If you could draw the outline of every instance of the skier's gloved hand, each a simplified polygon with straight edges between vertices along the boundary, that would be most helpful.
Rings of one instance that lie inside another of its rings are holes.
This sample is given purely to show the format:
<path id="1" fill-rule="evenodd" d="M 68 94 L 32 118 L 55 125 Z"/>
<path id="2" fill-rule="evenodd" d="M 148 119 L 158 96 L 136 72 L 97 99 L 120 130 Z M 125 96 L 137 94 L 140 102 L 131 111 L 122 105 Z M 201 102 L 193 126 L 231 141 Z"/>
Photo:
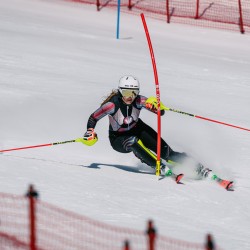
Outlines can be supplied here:
<path id="1" fill-rule="evenodd" d="M 146 100 L 145 105 L 145 107 L 149 110 L 155 113 L 157 113 L 158 108 L 158 104 L 157 99 L 156 97 L 150 97 Z M 165 109 L 169 109 L 168 108 L 164 106 L 162 102 L 160 102 L 160 106 L 161 116 L 165 114 Z"/>
<path id="2" fill-rule="evenodd" d="M 93 128 L 89 128 L 89 130 L 88 128 L 83 137 L 84 138 L 81 138 L 77 139 L 77 142 L 81 142 L 86 145 L 91 146 L 95 144 L 98 140 L 97 134 L 96 133 Z"/>
<path id="3" fill-rule="evenodd" d="M 88 128 L 83 137 L 84 140 L 91 140 L 95 138 L 96 136 L 97 138 L 97 135 L 94 130 L 93 128 Z"/>
<path id="4" fill-rule="evenodd" d="M 157 111 L 157 107 L 156 107 L 151 103 L 147 102 L 149 103 L 145 103 L 145 105 L 147 109 L 152 111 L 155 112 Z"/>
<path id="5" fill-rule="evenodd" d="M 151 103 L 147 102 L 149 103 L 145 103 L 146 108 L 151 111 L 155 113 L 157 113 L 157 105 L 155 108 L 155 105 Z M 161 116 L 165 114 L 165 110 L 162 110 L 161 108 L 160 113 L 161 111 Z"/>

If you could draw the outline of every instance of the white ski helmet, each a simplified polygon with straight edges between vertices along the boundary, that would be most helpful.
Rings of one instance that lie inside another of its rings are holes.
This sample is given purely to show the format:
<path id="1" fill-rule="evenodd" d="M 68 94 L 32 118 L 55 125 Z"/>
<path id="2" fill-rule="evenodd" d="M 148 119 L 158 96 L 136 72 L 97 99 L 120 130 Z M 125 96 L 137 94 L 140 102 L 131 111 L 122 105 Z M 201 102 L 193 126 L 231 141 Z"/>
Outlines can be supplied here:
<path id="1" fill-rule="evenodd" d="M 136 94 L 139 94 L 140 87 L 140 83 L 139 83 L 138 79 L 133 76 L 130 75 L 126 76 L 128 75 L 121 77 L 119 81 L 119 90 L 122 95 L 122 90 L 125 89 L 130 89 L 135 90 Z"/>

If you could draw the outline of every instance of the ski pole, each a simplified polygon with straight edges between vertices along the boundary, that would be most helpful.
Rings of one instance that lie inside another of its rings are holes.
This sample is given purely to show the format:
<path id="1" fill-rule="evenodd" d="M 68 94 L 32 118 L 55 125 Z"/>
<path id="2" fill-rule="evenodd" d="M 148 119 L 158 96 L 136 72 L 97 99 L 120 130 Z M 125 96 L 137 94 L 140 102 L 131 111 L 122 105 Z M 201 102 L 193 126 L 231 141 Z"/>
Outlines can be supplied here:
<path id="1" fill-rule="evenodd" d="M 181 114 L 186 115 L 200 119 L 202 119 L 211 122 L 217 123 L 223 125 L 229 126 L 235 128 L 247 131 L 249 131 L 250 133 L 250 129 L 234 125 L 227 123 L 212 119 L 204 117 L 189 113 L 179 110 L 177 110 L 172 108 L 166 107 L 161 101 L 160 106 L 161 110 L 165 110 L 175 112 Z M 146 103 L 150 103 L 157 107 L 157 101 L 156 97 L 149 97 L 146 101 Z"/>
<path id="2" fill-rule="evenodd" d="M 80 142 L 84 144 L 89 146 L 89 145 L 86 140 L 85 140 L 82 138 L 77 138 L 77 139 L 65 141 L 59 142 L 50 143 L 37 145 L 21 147 L 17 148 L 13 148 L 4 150 L 0 150 L 0 153 L 5 152 L 19 150 L 23 150 L 33 148 L 44 147 L 48 146 L 52 146 L 62 144 L 77 142 Z M 97 140 L 98 139 L 95 139 L 95 143 Z"/>
<path id="3" fill-rule="evenodd" d="M 4 150 L 0 150 L 0 152 L 5 152 L 9 151 L 22 150 L 33 148 L 44 147 L 48 146 L 52 146 L 60 144 L 64 144 L 69 143 L 76 142 L 76 140 L 72 140 L 68 141 L 58 142 L 43 144 L 30 146 L 21 147 L 17 148 L 13 148 Z"/>
<path id="4" fill-rule="evenodd" d="M 170 111 L 178 113 L 185 115 L 186 115 L 200 119 L 201 119 L 211 122 L 217 123 L 223 125 L 228 126 L 239 129 L 243 130 L 248 131 L 250 132 L 250 129 L 249 129 L 242 127 L 227 123 L 212 119 L 196 115 L 185 112 L 178 110 L 167 107 L 164 107 L 164 109 Z"/>

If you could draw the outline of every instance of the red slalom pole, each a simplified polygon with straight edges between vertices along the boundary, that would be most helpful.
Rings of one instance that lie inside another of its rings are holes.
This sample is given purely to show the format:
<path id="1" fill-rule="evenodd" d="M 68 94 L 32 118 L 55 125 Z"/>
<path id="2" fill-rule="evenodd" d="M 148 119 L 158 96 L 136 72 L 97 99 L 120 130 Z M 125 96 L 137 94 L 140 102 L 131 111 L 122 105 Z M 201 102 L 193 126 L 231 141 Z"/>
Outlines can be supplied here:
<path id="1" fill-rule="evenodd" d="M 161 118 L 160 99 L 160 93 L 158 77 L 155 59 L 152 45 L 149 33 L 144 15 L 142 12 L 140 15 L 141 17 L 145 32 L 148 43 L 149 48 L 151 57 L 154 74 L 156 90 L 157 104 L 157 121 L 158 125 L 157 142 L 157 152 L 156 171 L 156 175 L 159 176 L 160 174 L 160 167 L 161 149 Z"/>
<path id="2" fill-rule="evenodd" d="M 23 150 L 33 148 L 43 147 L 56 145 L 61 144 L 70 143 L 77 142 L 76 138 L 75 140 L 66 141 L 60 142 L 56 142 L 52 143 L 44 144 L 29 146 L 22 147 L 18 148 L 13 148 L 4 150 L 0 150 L 0 153 L 5 152 L 19 150 Z"/>

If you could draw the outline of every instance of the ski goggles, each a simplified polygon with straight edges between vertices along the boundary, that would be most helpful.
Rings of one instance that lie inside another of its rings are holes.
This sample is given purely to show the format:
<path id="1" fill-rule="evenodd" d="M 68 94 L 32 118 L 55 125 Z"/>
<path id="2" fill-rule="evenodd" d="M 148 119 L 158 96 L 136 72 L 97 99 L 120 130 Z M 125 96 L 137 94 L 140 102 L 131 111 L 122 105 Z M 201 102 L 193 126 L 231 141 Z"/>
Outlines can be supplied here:
<path id="1" fill-rule="evenodd" d="M 120 91 L 123 97 L 136 97 L 139 93 L 139 89 L 132 89 L 120 88 Z"/>

